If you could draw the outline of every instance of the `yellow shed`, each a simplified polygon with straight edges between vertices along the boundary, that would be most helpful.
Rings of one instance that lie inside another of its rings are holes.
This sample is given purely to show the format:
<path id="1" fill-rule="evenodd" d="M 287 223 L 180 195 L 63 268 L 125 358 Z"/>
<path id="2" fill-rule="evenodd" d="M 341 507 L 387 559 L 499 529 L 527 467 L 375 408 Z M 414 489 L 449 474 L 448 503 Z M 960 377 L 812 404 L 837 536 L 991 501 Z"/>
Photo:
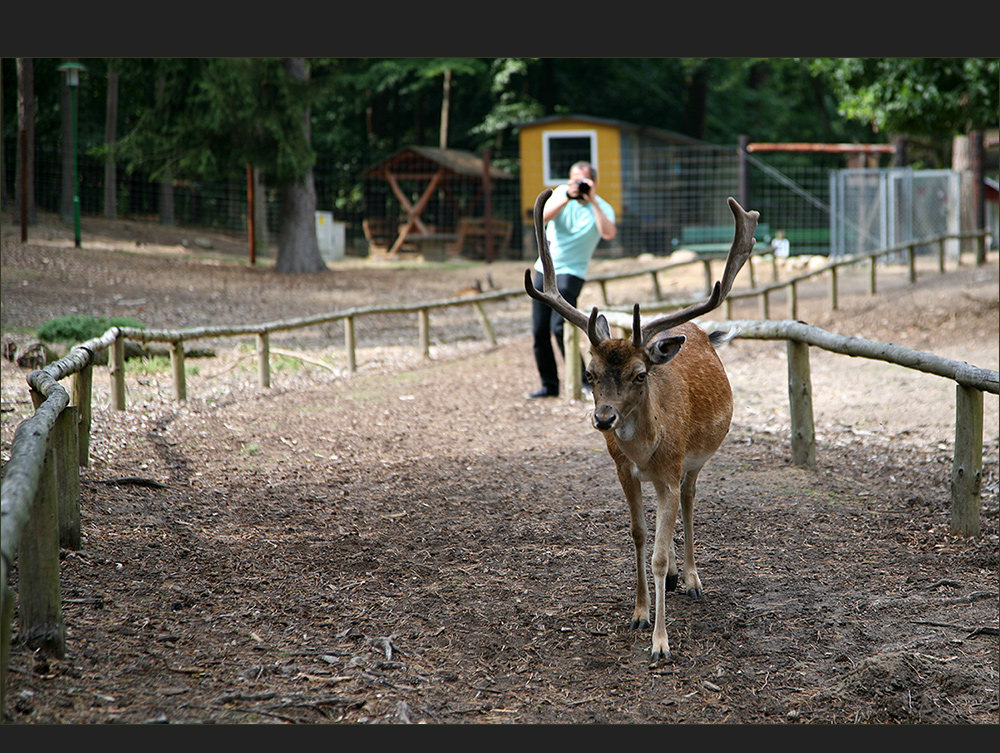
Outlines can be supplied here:
<path id="1" fill-rule="evenodd" d="M 565 183 L 571 164 L 581 160 L 591 161 L 598 173 L 598 193 L 614 207 L 620 229 L 636 223 L 643 200 L 643 185 L 640 177 L 641 157 L 646 147 L 688 146 L 701 144 L 698 140 L 664 130 L 584 115 L 557 115 L 519 125 L 519 138 L 522 221 L 530 229 L 535 198 L 543 189 Z"/>

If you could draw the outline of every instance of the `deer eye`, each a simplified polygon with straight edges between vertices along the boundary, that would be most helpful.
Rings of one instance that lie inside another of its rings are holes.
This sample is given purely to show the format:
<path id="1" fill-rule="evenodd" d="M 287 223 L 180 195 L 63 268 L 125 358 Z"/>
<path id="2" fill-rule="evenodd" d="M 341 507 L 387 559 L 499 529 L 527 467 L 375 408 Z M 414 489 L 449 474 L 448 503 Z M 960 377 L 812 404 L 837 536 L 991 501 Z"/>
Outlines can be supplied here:
<path id="1" fill-rule="evenodd" d="M 641 384 L 645 382 L 647 377 L 647 372 L 641 371 L 634 376 L 634 380 L 636 384 Z"/>

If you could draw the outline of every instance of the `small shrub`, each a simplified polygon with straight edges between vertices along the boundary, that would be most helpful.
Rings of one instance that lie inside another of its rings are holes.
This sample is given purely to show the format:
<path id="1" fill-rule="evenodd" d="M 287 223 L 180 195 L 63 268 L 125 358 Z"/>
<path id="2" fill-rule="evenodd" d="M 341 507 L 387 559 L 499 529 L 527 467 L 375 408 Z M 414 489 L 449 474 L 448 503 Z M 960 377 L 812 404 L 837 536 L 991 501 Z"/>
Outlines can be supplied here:
<path id="1" fill-rule="evenodd" d="M 145 328 L 144 324 L 137 320 L 126 317 L 98 317 L 90 315 L 71 315 L 48 320 L 39 327 L 38 334 L 38 339 L 44 342 L 70 342 L 79 343 L 98 337 L 112 327 L 116 326 L 138 328 Z"/>

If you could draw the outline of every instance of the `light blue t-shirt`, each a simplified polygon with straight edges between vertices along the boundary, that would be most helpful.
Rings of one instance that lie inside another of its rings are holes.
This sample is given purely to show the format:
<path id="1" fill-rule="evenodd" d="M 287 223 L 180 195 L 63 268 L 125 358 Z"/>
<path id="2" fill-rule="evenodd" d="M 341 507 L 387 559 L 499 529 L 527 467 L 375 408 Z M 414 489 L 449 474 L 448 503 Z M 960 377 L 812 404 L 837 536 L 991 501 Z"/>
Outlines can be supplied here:
<path id="1" fill-rule="evenodd" d="M 546 227 L 546 235 L 556 274 L 569 274 L 585 280 L 591 258 L 601 238 L 592 206 L 581 203 L 573 198 Z M 615 214 L 610 204 L 598 196 L 596 200 L 609 220 L 615 223 Z M 559 192 L 566 193 L 568 188 L 565 184 L 552 189 L 554 195 Z M 540 257 L 534 266 L 537 271 L 543 271 Z"/>

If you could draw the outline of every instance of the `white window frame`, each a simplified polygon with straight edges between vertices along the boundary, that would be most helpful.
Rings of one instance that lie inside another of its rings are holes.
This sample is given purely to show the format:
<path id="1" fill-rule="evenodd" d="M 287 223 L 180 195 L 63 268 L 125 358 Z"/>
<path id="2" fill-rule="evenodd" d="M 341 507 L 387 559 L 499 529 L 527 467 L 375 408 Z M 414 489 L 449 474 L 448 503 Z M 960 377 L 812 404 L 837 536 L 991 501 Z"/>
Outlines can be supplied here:
<path id="1" fill-rule="evenodd" d="M 568 176 L 568 170 L 565 174 L 557 175 L 550 174 L 550 142 L 555 139 L 566 138 L 588 138 L 590 142 L 590 154 L 588 160 L 599 173 L 597 161 L 597 131 L 592 129 L 584 130 L 560 130 L 544 131 L 542 140 L 544 183 L 547 187 L 554 187 L 566 182 Z"/>

